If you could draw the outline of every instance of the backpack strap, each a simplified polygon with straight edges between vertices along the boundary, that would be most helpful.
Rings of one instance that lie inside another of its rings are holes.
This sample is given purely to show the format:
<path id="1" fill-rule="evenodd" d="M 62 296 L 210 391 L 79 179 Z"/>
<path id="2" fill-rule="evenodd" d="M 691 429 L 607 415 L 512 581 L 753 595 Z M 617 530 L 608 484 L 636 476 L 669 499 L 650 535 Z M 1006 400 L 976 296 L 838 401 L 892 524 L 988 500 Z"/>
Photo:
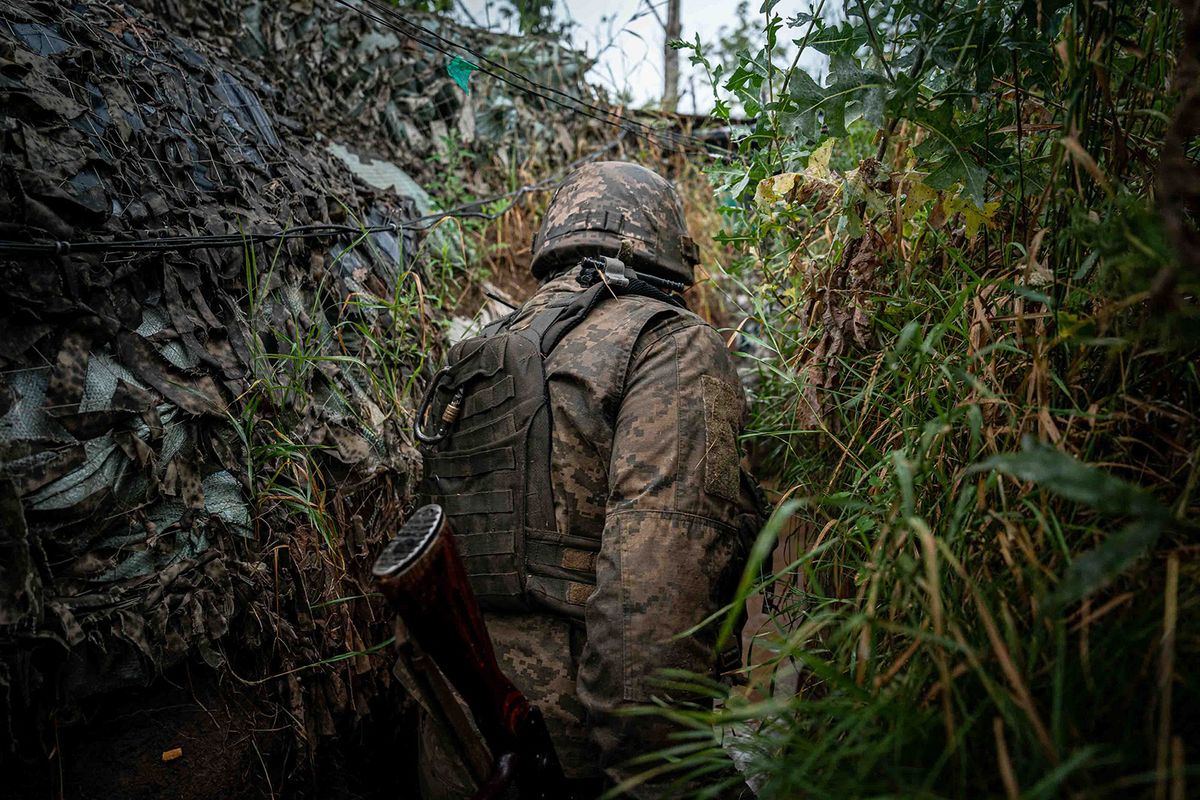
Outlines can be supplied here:
<path id="1" fill-rule="evenodd" d="M 618 259 L 606 258 L 602 259 L 585 259 L 578 281 L 588 289 L 574 294 L 564 301 L 550 304 L 532 321 L 528 329 L 532 336 L 536 336 L 543 358 L 548 357 L 567 333 L 584 320 L 605 298 L 632 295 L 644 296 L 686 310 L 686 305 L 680 297 L 670 294 L 652 283 L 644 276 L 628 268 Z M 661 281 L 673 289 L 682 290 L 683 284 Z M 559 313 L 548 313 L 557 306 Z"/>
<path id="2" fill-rule="evenodd" d="M 529 327 L 538 337 L 539 345 L 543 358 L 547 358 L 567 333 L 583 321 L 595 307 L 611 294 L 604 285 L 599 284 L 582 292 L 573 294 L 560 312 L 556 314 L 544 314 Z"/>

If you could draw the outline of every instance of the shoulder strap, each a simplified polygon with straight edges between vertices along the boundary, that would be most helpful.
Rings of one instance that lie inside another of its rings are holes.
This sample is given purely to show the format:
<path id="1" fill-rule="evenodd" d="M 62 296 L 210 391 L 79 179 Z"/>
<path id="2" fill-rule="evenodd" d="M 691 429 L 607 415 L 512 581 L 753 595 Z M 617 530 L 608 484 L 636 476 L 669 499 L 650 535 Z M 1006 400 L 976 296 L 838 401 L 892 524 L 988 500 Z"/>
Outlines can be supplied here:
<path id="1" fill-rule="evenodd" d="M 687 309 L 682 302 L 644 281 L 635 278 L 624 285 L 616 285 L 599 282 L 592 284 L 583 292 L 574 293 L 565 301 L 550 304 L 531 321 L 528 330 L 530 337 L 538 343 L 543 358 L 547 358 L 567 334 L 590 314 L 592 310 L 607 298 L 615 296 L 638 295 L 665 302 L 678 308 Z"/>
<path id="2" fill-rule="evenodd" d="M 505 328 L 512 322 L 518 312 L 514 311 L 494 320 L 483 327 L 479 335 L 484 336 L 490 336 L 494 335 Z"/>
<path id="3" fill-rule="evenodd" d="M 548 357 L 566 334 L 584 320 L 591 311 L 611 293 L 602 285 L 596 285 L 583 292 L 574 294 L 559 314 L 543 315 L 547 318 L 541 326 L 530 326 L 540 328 L 537 333 L 543 358 Z"/>

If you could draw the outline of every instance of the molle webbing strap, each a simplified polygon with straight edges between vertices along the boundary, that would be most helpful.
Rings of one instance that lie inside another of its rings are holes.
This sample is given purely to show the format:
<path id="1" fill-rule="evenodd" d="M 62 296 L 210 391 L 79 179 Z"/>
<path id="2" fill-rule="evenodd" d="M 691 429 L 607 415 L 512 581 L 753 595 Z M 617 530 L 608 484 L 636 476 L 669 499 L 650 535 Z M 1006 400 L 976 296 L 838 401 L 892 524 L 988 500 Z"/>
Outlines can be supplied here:
<path id="1" fill-rule="evenodd" d="M 480 533 L 464 533 L 460 531 L 455 531 L 456 541 L 461 555 L 465 558 L 476 558 L 500 554 L 510 553 L 514 549 L 515 531 L 488 531 Z"/>
<path id="2" fill-rule="evenodd" d="M 514 507 L 513 503 L 512 492 L 508 490 L 496 490 L 471 493 L 458 493 L 451 495 L 432 495 L 432 501 L 441 505 L 449 516 L 460 516 L 482 514 L 511 513 Z"/>
<path id="3" fill-rule="evenodd" d="M 498 605 L 497 601 L 512 598 L 511 586 L 521 578 L 516 572 L 485 573 L 480 571 L 469 562 L 466 562 L 471 585 L 475 593 L 486 608 L 489 600 Z"/>
<path id="4" fill-rule="evenodd" d="M 498 470 L 512 470 L 515 466 L 515 457 L 513 448 L 509 446 L 478 451 L 471 451 L 447 455 L 434 455 L 429 457 L 430 466 L 435 473 L 443 477 L 463 477 L 482 474 Z"/>
<path id="5" fill-rule="evenodd" d="M 464 399 L 461 412 L 462 417 L 469 417 L 486 408 L 491 408 L 514 395 L 514 381 L 512 376 L 506 376 L 487 387 L 473 393 L 468 397 Z"/>

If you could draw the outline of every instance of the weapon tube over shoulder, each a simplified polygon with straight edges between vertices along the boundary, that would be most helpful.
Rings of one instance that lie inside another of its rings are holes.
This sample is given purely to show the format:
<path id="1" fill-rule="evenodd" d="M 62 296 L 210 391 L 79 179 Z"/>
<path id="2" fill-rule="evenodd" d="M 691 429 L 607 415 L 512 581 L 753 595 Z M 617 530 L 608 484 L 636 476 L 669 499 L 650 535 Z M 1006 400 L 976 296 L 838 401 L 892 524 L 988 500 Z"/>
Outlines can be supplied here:
<path id="1" fill-rule="evenodd" d="M 466 704 L 494 760 L 493 774 L 475 797 L 480 798 L 505 797 L 512 786 L 521 800 L 569 798 L 569 790 L 540 711 L 517 689 L 500 668 L 478 604 L 474 596 L 443 509 L 433 503 L 417 510 L 379 556 L 372 570 L 384 594 L 422 650 L 429 655 Z"/>

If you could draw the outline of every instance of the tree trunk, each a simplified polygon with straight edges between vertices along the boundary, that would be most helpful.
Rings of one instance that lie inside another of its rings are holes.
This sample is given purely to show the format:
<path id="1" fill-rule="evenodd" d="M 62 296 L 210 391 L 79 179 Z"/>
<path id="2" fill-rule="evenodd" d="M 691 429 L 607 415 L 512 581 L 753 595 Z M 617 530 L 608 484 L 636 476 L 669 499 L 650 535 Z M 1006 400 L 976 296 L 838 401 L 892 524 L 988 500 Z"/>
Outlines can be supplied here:
<path id="1" fill-rule="evenodd" d="M 664 111 L 675 112 L 678 104 L 679 94 L 679 52 L 670 47 L 670 42 L 678 39 L 681 35 L 680 14 L 680 8 L 681 0 L 668 0 L 667 15 L 664 27 L 664 86 L 661 107 Z"/>

